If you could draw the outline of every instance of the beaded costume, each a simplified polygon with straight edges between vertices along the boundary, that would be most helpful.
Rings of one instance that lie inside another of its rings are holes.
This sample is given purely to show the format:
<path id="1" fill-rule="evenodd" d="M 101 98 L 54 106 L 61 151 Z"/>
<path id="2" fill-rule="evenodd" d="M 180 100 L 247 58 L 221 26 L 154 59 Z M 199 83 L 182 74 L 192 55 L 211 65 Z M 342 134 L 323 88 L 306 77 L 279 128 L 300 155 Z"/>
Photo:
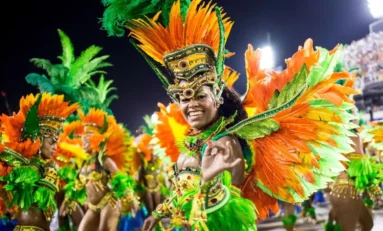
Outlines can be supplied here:
<path id="1" fill-rule="evenodd" d="M 133 203 L 137 203 L 138 199 L 134 192 L 134 180 L 130 173 L 132 163 L 130 150 L 133 143 L 125 143 L 129 134 L 122 126 L 116 123 L 115 118 L 104 111 L 100 109 L 90 108 L 88 113 L 79 112 L 80 121 L 72 122 L 73 126 L 71 141 L 66 141 L 60 142 L 59 146 L 63 153 L 70 153 L 65 155 L 70 158 L 74 158 L 81 159 L 81 167 L 78 173 L 78 177 L 71 183 L 72 187 L 66 187 L 67 192 L 67 196 L 75 195 L 82 190 L 95 190 L 103 195 L 101 199 L 97 201 L 90 201 L 89 194 L 85 202 L 92 211 L 99 213 L 107 204 L 115 208 L 120 200 L 122 204 L 132 207 Z M 117 166 L 119 170 L 111 174 L 104 166 L 104 161 L 109 157 Z M 82 197 L 75 196 L 71 198 L 67 197 L 68 204 L 74 203 L 72 201 Z M 81 145 L 76 144 L 75 139 L 81 137 Z M 76 187 L 73 193 L 73 184 Z M 83 142 L 88 142 L 88 148 L 86 148 L 87 144 Z"/>
<path id="2" fill-rule="evenodd" d="M 11 116 L 1 115 L 1 125 L 2 141 L 4 148 L 0 155 L 0 159 L 2 163 L 2 168 L 0 172 L 6 170 L 7 174 L 3 174 L 0 180 L 3 184 L 3 189 L 6 194 L 3 198 L 8 206 L 14 208 L 18 213 L 23 212 L 30 212 L 31 210 L 42 211 L 47 222 L 51 220 L 56 209 L 56 205 L 54 197 L 58 189 L 58 178 L 56 165 L 51 160 L 44 160 L 40 154 L 42 143 L 45 138 L 52 138 L 53 142 L 57 141 L 60 129 L 66 117 L 78 109 L 79 105 L 75 104 L 69 105 L 69 103 L 64 101 L 64 96 L 54 95 L 46 93 L 35 95 L 29 95 L 20 99 L 20 111 Z M 21 223 L 15 230 L 44 230 L 43 228 Z"/>
<path id="3" fill-rule="evenodd" d="M 280 73 L 259 69 L 261 50 L 254 51 L 250 45 L 245 55 L 248 84 L 247 92 L 241 103 L 246 110 L 249 118 L 232 125 L 235 114 L 220 118 L 206 130 L 199 134 L 188 132 L 189 128 L 176 105 L 167 109 L 163 106 L 158 114 L 159 122 L 155 130 L 155 136 L 172 161 L 176 162 L 180 153 L 202 159 L 209 140 L 218 140 L 226 136 L 235 136 L 247 142 L 243 149 L 246 170 L 244 174 L 246 178 L 242 185 L 232 186 L 229 172 L 220 172 L 212 181 L 201 183 L 201 167 L 192 166 L 179 169 L 176 163 L 174 169 L 174 192 L 163 204 L 159 205 L 153 215 L 158 219 L 165 217 L 171 217 L 170 226 L 174 228 L 189 226 L 194 230 L 255 230 L 256 213 L 260 219 L 265 219 L 270 209 L 276 213 L 278 209 L 277 199 L 291 203 L 301 202 L 319 189 L 324 188 L 331 179 L 344 169 L 340 160 L 348 160 L 340 154 L 352 152 L 347 130 L 353 126 L 349 123 L 352 117 L 346 110 L 354 107 L 353 101 L 348 99 L 347 95 L 355 93 L 351 87 L 335 85 L 337 79 L 352 79 L 348 73 L 333 73 L 332 71 L 339 58 L 337 47 L 331 51 L 320 48 L 314 51 L 312 40 L 307 40 L 293 57 L 287 60 L 287 69 Z M 122 36 L 124 26 L 130 30 L 130 34 L 138 43 L 130 40 L 156 73 L 170 97 L 178 103 L 181 96 L 190 100 L 201 86 L 210 86 L 216 101 L 225 104 L 221 98 L 227 83 L 233 84 L 225 72 L 224 59 L 226 55 L 224 45 L 233 24 L 226 16 L 222 9 L 211 3 L 205 3 L 200 0 L 186 1 L 150 1 L 143 5 L 136 1 L 103 1 L 107 8 L 104 13 L 103 24 L 110 34 Z M 171 78 L 166 77 L 150 58 L 162 65 L 170 72 Z"/>
<path id="4" fill-rule="evenodd" d="M 379 169 L 373 162 L 363 149 L 362 134 L 355 128 L 349 131 L 357 134 L 353 138 L 354 145 L 353 152 L 344 155 L 349 159 L 349 162 L 343 162 L 346 170 L 338 175 L 335 179 L 334 183 L 330 186 L 331 191 L 329 198 L 331 204 L 331 208 L 329 214 L 329 220 L 325 226 L 325 230 L 328 231 L 339 229 L 352 230 L 356 229 L 357 224 L 359 223 L 363 230 L 371 230 L 373 225 L 373 219 L 364 202 L 364 195 L 372 199 L 381 195 L 381 191 L 378 185 L 381 181 L 378 176 Z M 336 66 L 334 71 L 339 72 L 343 71 L 343 65 L 340 61 Z M 349 83 L 343 80 L 338 80 L 337 83 L 342 86 L 347 86 Z M 361 125 L 361 121 L 355 116 L 353 122 L 356 126 Z M 349 111 L 356 116 L 356 109 Z"/>

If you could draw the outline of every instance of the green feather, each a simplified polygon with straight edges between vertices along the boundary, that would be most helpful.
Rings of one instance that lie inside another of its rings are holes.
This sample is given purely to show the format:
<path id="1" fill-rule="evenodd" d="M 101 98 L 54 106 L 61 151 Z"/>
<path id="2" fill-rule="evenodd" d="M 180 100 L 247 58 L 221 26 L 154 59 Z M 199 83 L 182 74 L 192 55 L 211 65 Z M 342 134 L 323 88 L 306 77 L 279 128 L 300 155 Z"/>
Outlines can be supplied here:
<path id="1" fill-rule="evenodd" d="M 311 87 L 315 86 L 318 83 L 322 81 L 327 77 L 333 72 L 335 67 L 339 61 L 341 57 L 342 53 L 341 50 L 342 50 L 341 46 L 335 53 L 335 54 L 330 55 L 328 51 L 324 48 L 318 47 L 317 50 L 319 50 L 320 54 L 319 64 L 314 66 L 310 68 L 310 73 L 307 78 L 308 84 Z"/>
<path id="2" fill-rule="evenodd" d="M 280 92 L 276 91 L 270 101 L 268 107 L 269 110 L 275 108 L 282 106 L 284 104 L 302 92 L 302 90 L 306 88 L 306 80 L 308 73 L 306 66 L 307 65 L 303 65 L 300 71 L 294 76 L 293 80 L 287 83 Z"/>
<path id="3" fill-rule="evenodd" d="M 219 28 L 220 35 L 219 46 L 216 63 L 216 68 L 217 74 L 218 76 L 222 76 L 224 69 L 224 63 L 225 45 L 225 40 L 226 42 L 225 33 L 225 28 L 222 20 L 221 11 L 219 7 L 217 6 L 215 6 L 215 11 L 217 16 Z"/>
<path id="4" fill-rule="evenodd" d="M 255 140 L 253 139 L 261 138 L 274 132 L 279 130 L 280 128 L 279 123 L 272 119 L 268 118 L 266 119 L 260 120 L 256 122 L 248 123 L 249 124 L 243 126 L 239 129 L 234 132 L 234 134 L 243 139 L 248 140 Z"/>
<path id="5" fill-rule="evenodd" d="M 284 227 L 293 227 L 295 224 L 297 220 L 297 216 L 293 214 L 288 217 L 286 217 L 282 218 L 282 220 Z"/>
<path id="6" fill-rule="evenodd" d="M 54 92 L 55 94 L 64 95 L 64 100 L 68 101 L 72 103 L 78 102 L 80 98 L 79 93 L 80 93 L 79 90 L 77 90 L 66 84 L 61 84 L 59 85 L 54 85 Z"/>
<path id="7" fill-rule="evenodd" d="M 100 133 L 103 134 L 108 130 L 108 126 L 109 124 L 108 123 L 107 118 L 108 117 L 104 116 L 104 121 L 103 125 L 100 130 Z"/>
<path id="8" fill-rule="evenodd" d="M 58 170 L 58 174 L 59 178 L 65 182 L 68 182 L 76 180 L 77 174 L 76 169 L 75 169 L 72 167 L 64 166 Z"/>
<path id="9" fill-rule="evenodd" d="M 41 93 L 38 98 L 34 104 L 29 110 L 26 115 L 24 126 L 22 130 L 22 139 L 24 140 L 28 139 L 35 140 L 40 136 L 40 131 L 38 115 L 38 108 L 41 101 L 42 95 Z"/>
<path id="10" fill-rule="evenodd" d="M 347 161 L 347 160 L 341 153 L 337 152 L 335 148 L 328 145 L 319 143 L 315 145 L 309 143 L 308 146 L 310 149 L 315 155 L 320 157 L 319 161 L 321 171 L 320 173 L 325 176 L 331 177 L 336 176 L 339 172 L 344 170 L 344 166 L 342 165 L 340 161 Z"/>
<path id="11" fill-rule="evenodd" d="M 355 144 L 352 141 L 349 136 L 347 136 L 343 133 L 340 134 L 342 135 L 332 135 L 332 139 L 338 144 L 336 148 L 337 152 L 344 153 L 350 153 L 354 151 L 354 149 L 351 145 Z"/>
<path id="12" fill-rule="evenodd" d="M 281 93 L 275 93 L 270 102 L 268 106 L 270 108 L 268 111 L 261 113 L 257 115 L 241 121 L 227 130 L 228 133 L 235 134 L 245 139 L 249 138 L 250 140 L 253 139 L 263 137 L 270 134 L 275 131 L 279 130 L 279 124 L 270 118 L 275 115 L 279 112 L 283 110 L 292 106 L 300 95 L 306 90 L 305 78 L 307 75 L 307 71 L 305 66 L 303 66 L 300 72 L 296 75 L 292 81 L 287 84 L 282 90 Z M 240 130 L 245 129 L 242 131 Z"/>
<path id="13" fill-rule="evenodd" d="M 45 92 L 54 93 L 54 88 L 52 84 L 48 78 L 44 75 L 40 75 L 35 73 L 31 73 L 27 75 L 26 78 L 27 83 L 28 83 L 34 86 L 37 86 L 40 92 Z"/>
<path id="14" fill-rule="evenodd" d="M 130 20 L 137 19 L 141 19 L 145 20 L 148 18 L 152 18 L 161 10 L 160 20 L 161 24 L 166 27 L 169 25 L 170 12 L 173 5 L 176 1 L 174 0 L 102 0 L 103 4 L 106 8 L 103 14 L 102 23 L 102 29 L 107 31 L 109 36 L 115 36 L 120 37 L 124 36 L 125 32 L 125 26 L 128 25 Z M 190 4 L 190 0 L 181 0 L 180 5 L 182 17 L 184 21 Z"/>
<path id="15" fill-rule="evenodd" d="M 131 43 L 141 55 L 142 55 L 149 65 L 154 71 L 157 75 L 161 82 L 164 88 L 167 89 L 170 84 L 167 78 L 157 66 L 149 59 L 137 45 L 133 40 L 130 40 Z"/>
<path id="16" fill-rule="evenodd" d="M 327 222 L 324 226 L 324 230 L 327 231 L 341 231 L 341 228 L 339 224 L 333 224 L 333 223 L 329 221 L 330 222 Z"/>
<path id="17" fill-rule="evenodd" d="M 121 172 L 118 172 L 113 175 L 111 180 L 110 182 L 111 188 L 114 193 L 114 195 L 118 198 L 124 197 L 128 192 L 133 190 L 135 186 L 134 179 L 130 176 L 126 174 Z"/>
<path id="18" fill-rule="evenodd" d="M 80 88 L 79 86 L 77 93 L 80 100 L 81 105 L 84 107 L 93 107 L 100 108 L 99 105 L 98 93 L 97 90 L 91 87 L 87 86 L 81 86 Z"/>
<path id="19" fill-rule="evenodd" d="M 169 25 L 170 13 L 172 6 L 175 4 L 176 0 L 164 0 L 162 1 L 161 2 L 162 6 L 161 7 L 161 23 L 166 27 Z M 189 0 L 181 0 L 180 3 L 180 9 L 183 21 L 185 21 L 186 17 L 190 4 L 191 1 Z"/>
<path id="20" fill-rule="evenodd" d="M 187 14 L 191 1 L 192 0 L 182 0 L 180 1 L 181 7 L 181 13 L 183 21 L 184 23 L 187 15 Z"/>
<path id="21" fill-rule="evenodd" d="M 65 67 L 70 68 L 71 65 L 75 58 L 74 52 L 74 48 L 72 43 L 70 39 L 62 30 L 58 29 L 58 32 L 59 34 L 62 47 L 62 55 L 58 58 L 62 60 L 62 63 Z"/>
<path id="22" fill-rule="evenodd" d="M 44 70 L 48 72 L 49 72 L 53 65 L 52 64 L 49 60 L 45 59 L 37 58 L 33 58 L 29 60 L 31 61 L 29 62 L 32 62 L 35 66 Z"/>
<path id="23" fill-rule="evenodd" d="M 74 131 L 72 131 L 68 136 L 69 139 L 73 139 L 74 137 Z"/>
<path id="24" fill-rule="evenodd" d="M 6 163 L 7 165 L 12 166 L 17 166 L 26 165 L 30 163 L 30 161 L 20 154 L 7 147 L 6 146 L 4 151 L 0 153 L 0 161 L 2 161 Z"/>
<path id="25" fill-rule="evenodd" d="M 37 67 L 41 68 L 46 71 L 52 82 L 52 84 L 60 84 L 65 83 L 65 80 L 69 70 L 68 68 L 61 64 L 57 64 L 53 65 L 49 60 L 37 58 L 33 58 L 29 60 Z"/>
<path id="26" fill-rule="evenodd" d="M 106 80 L 102 74 L 100 78 L 98 85 L 96 85 L 94 81 L 90 79 L 86 84 L 86 87 L 80 87 L 81 92 L 80 94 L 80 98 L 84 99 L 82 103 L 84 107 L 88 108 L 92 107 L 102 109 L 110 112 L 109 114 L 113 114 L 111 112 L 108 108 L 113 100 L 118 99 L 118 95 L 115 94 L 108 96 L 109 93 L 118 89 L 114 87 L 110 87 L 110 86 L 113 82 L 113 80 L 104 81 Z"/>
<path id="27" fill-rule="evenodd" d="M 106 98 L 103 104 L 103 107 L 108 108 L 113 100 L 120 98 L 116 95 L 111 95 L 113 96 L 108 96 L 110 97 Z"/>
<path id="28" fill-rule="evenodd" d="M 95 58 L 98 53 L 103 49 L 97 46 L 92 45 L 83 52 L 80 57 L 75 60 L 69 72 L 70 84 L 77 87 L 89 80 L 92 76 L 89 74 L 99 69 L 106 67 L 112 66 L 112 64 L 103 61 L 109 58 L 109 55 L 106 55 Z"/>
<path id="29" fill-rule="evenodd" d="M 37 188 L 37 189 L 34 193 L 34 195 L 33 202 L 37 204 L 38 208 L 45 210 L 51 209 L 55 210 L 58 208 L 56 207 L 55 194 L 56 192 L 49 189 L 43 186 L 41 186 Z"/>
<path id="30" fill-rule="evenodd" d="M 69 184 L 68 182 L 64 188 L 65 194 L 68 199 L 72 201 L 76 201 L 82 205 L 85 203 L 87 195 L 86 193 L 86 189 L 84 186 L 83 188 L 79 190 L 75 190 L 76 184 L 76 182 L 74 181 L 70 181 Z"/>
<path id="31" fill-rule="evenodd" d="M 53 84 L 56 85 L 62 84 L 66 84 L 66 79 L 68 75 L 69 71 L 69 69 L 65 66 L 61 64 L 54 64 L 48 73 Z"/>
<path id="32" fill-rule="evenodd" d="M 369 187 L 373 185 L 375 185 L 379 183 L 376 178 L 377 178 L 379 171 L 379 169 L 374 165 L 372 159 L 366 156 L 365 158 L 355 160 L 351 160 L 348 166 L 347 172 L 349 177 L 355 180 L 355 186 L 359 191 L 363 192 Z"/>
<path id="33" fill-rule="evenodd" d="M 350 110 L 355 108 L 355 105 L 350 103 L 343 102 L 342 105 L 338 106 L 336 106 L 333 104 L 323 99 L 314 99 L 316 100 L 312 100 L 308 103 L 310 103 L 310 107 L 322 107 L 335 109 L 336 108 L 338 110 L 343 110 L 345 111 Z"/>
<path id="34" fill-rule="evenodd" d="M 367 197 L 362 199 L 364 200 L 363 201 L 366 206 L 366 207 L 371 208 L 373 208 L 374 204 L 374 201 Z"/>
<path id="35" fill-rule="evenodd" d="M 94 81 L 90 80 L 88 81 L 86 85 L 91 88 L 93 88 L 96 92 L 97 90 L 97 105 L 93 105 L 96 107 L 103 108 L 108 108 L 110 104 L 114 99 L 118 99 L 118 95 L 114 95 L 108 96 L 109 93 L 118 89 L 114 87 L 110 87 L 110 86 L 113 82 L 113 80 L 111 80 L 105 81 L 104 75 L 101 75 L 100 78 L 98 85 L 96 85 Z"/>
<path id="36" fill-rule="evenodd" d="M 151 18 L 161 9 L 161 0 L 102 0 L 103 6 L 107 7 L 103 13 L 102 24 L 102 29 L 106 30 L 109 36 L 115 36 L 122 37 L 125 33 L 125 27 L 128 21 L 134 19 L 144 18 L 145 16 Z"/>
<path id="37" fill-rule="evenodd" d="M 145 120 L 145 125 L 140 126 L 140 127 L 143 131 L 146 134 L 153 135 L 155 125 L 151 120 L 151 119 L 149 115 L 145 115 L 143 118 L 144 122 Z"/>
<path id="38" fill-rule="evenodd" d="M 56 94 L 63 94 L 66 100 L 72 103 L 77 102 L 82 102 L 83 106 L 88 108 L 94 106 L 110 111 L 108 108 L 104 109 L 103 107 L 108 107 L 112 101 L 118 97 L 114 95 L 105 99 L 105 95 L 116 88 L 111 88 L 105 87 L 101 97 L 103 98 L 102 102 L 106 101 L 106 106 L 100 104 L 98 92 L 94 89 L 82 85 L 96 74 L 103 74 L 107 73 L 102 69 L 113 65 L 105 61 L 110 57 L 107 55 L 96 57 L 101 52 L 102 48 L 98 46 L 92 45 L 82 52 L 79 57 L 75 58 L 74 53 L 73 46 L 68 36 L 63 31 L 58 30 L 61 42 L 63 52 L 59 58 L 63 62 L 60 64 L 52 64 L 49 60 L 34 58 L 30 60 L 38 67 L 43 69 L 47 72 L 49 79 L 45 76 L 32 73 L 26 77 L 27 82 L 38 87 L 41 92 L 48 92 Z M 108 81 L 104 84 L 108 85 L 110 81 Z"/>
<path id="39" fill-rule="evenodd" d="M 343 72 L 344 70 L 343 63 L 340 61 L 338 61 L 338 62 L 335 66 L 333 71 L 334 73 L 339 72 Z"/>
<path id="40" fill-rule="evenodd" d="M 3 181 L 7 183 L 2 188 L 12 193 L 13 197 L 9 205 L 8 206 L 16 205 L 24 211 L 28 210 L 34 202 L 34 192 L 37 186 L 37 182 L 41 179 L 41 175 L 39 173 L 36 169 L 29 166 L 24 166 L 20 167 L 16 167 L 12 169 L 10 174 L 4 177 L 0 177 L 0 181 Z"/>

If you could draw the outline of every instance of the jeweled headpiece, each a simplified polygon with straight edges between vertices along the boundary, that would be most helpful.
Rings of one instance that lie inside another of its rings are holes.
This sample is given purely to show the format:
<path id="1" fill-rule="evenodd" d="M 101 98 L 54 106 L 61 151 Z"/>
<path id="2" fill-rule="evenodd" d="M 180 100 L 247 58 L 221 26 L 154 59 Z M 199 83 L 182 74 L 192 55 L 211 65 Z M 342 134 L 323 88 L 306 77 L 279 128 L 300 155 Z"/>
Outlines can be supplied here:
<path id="1" fill-rule="evenodd" d="M 14 113 L 11 117 L 4 114 L 0 117 L 1 130 L 0 131 L 5 138 L 3 141 L 6 148 L 6 152 L 13 152 L 12 156 L 21 156 L 19 154 L 28 159 L 35 155 L 38 151 L 40 147 L 40 137 L 50 137 L 56 140 L 59 134 L 63 120 L 79 108 L 78 104 L 69 105 L 69 103 L 65 101 L 63 95 L 52 95 L 48 93 L 44 93 L 35 95 L 31 94 L 20 99 L 20 109 L 18 113 Z"/>
<path id="2" fill-rule="evenodd" d="M 64 101 L 64 95 L 52 95 L 49 93 L 43 93 L 34 96 L 32 94 L 22 98 L 20 101 L 20 113 L 25 115 L 25 121 L 24 126 L 22 130 L 22 134 L 21 139 L 24 140 L 31 137 L 34 141 L 38 136 L 45 137 L 49 137 L 57 139 L 63 124 L 63 123 L 67 117 L 78 109 L 79 109 L 79 104 L 75 104 L 69 105 L 69 102 Z"/>
<path id="3" fill-rule="evenodd" d="M 145 8 L 129 11 L 126 1 L 114 0 L 116 1 L 104 1 L 108 7 L 104 14 L 103 24 L 110 34 L 116 31 L 114 25 L 119 25 L 124 24 L 130 31 L 130 35 L 141 43 L 139 44 L 132 43 L 143 56 L 156 73 L 170 96 L 177 102 L 180 95 L 189 98 L 194 97 L 194 92 L 204 85 L 212 86 L 214 95 L 218 100 L 226 83 L 221 79 L 224 71 L 224 46 L 233 24 L 228 18 L 221 19 L 223 15 L 221 9 L 210 2 L 206 4 L 200 0 L 187 1 L 165 1 L 169 6 L 156 6 L 153 2 Z M 171 81 L 158 69 L 147 56 L 149 56 L 153 59 L 166 67 L 171 76 Z M 155 10 L 155 16 L 149 17 Z M 126 18 L 126 21 L 121 22 L 121 18 Z M 158 20 L 161 15 L 163 20 Z M 142 14 L 137 14 L 141 10 Z"/>
<path id="4" fill-rule="evenodd" d="M 91 134 L 100 133 L 104 133 L 107 129 L 109 120 L 110 121 L 111 120 L 115 121 L 112 116 L 108 116 L 108 113 L 102 109 L 90 108 L 89 112 L 85 114 L 84 112 L 80 111 L 79 112 L 79 116 L 81 120 L 83 123 L 85 133 L 91 135 Z"/>

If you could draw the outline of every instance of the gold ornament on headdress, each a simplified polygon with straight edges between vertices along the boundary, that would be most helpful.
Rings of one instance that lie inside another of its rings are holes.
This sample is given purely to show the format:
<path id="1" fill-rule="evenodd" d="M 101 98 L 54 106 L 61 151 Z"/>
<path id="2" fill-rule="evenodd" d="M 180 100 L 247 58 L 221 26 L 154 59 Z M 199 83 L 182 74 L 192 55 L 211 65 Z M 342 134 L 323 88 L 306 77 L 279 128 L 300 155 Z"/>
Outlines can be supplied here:
<path id="1" fill-rule="evenodd" d="M 79 104 L 76 103 L 69 106 L 69 102 L 64 101 L 64 95 L 52 95 L 49 93 L 42 93 L 40 101 L 38 105 L 38 109 L 37 114 L 39 123 L 40 131 L 40 135 L 43 137 L 49 137 L 57 139 L 61 128 L 63 123 L 68 116 L 74 112 L 79 109 Z M 20 100 L 20 112 L 27 116 L 28 112 L 36 102 L 40 96 L 40 93 L 35 96 L 31 94 Z"/>
<path id="2" fill-rule="evenodd" d="M 221 19 L 225 16 L 224 12 L 221 17 L 222 10 L 210 2 L 206 4 L 199 0 L 192 1 L 187 12 L 184 21 L 181 12 L 181 2 L 178 0 L 171 8 L 169 19 L 169 24 L 166 28 L 157 20 L 162 12 L 158 12 L 152 19 L 136 19 L 129 21 L 128 28 L 131 32 L 130 35 L 142 44 L 135 45 L 140 53 L 144 55 L 144 53 L 166 67 L 171 74 L 173 81 L 172 85 L 169 81 L 153 63 L 145 56 L 150 65 L 155 71 L 169 94 L 174 100 L 178 101 L 180 95 L 189 98 L 193 97 L 195 92 L 203 85 L 208 85 L 213 87 L 213 91 L 216 97 L 219 98 L 225 85 L 222 80 L 224 55 L 224 45 L 232 27 L 233 23 L 227 18 Z"/>
<path id="3" fill-rule="evenodd" d="M 91 108 L 87 114 L 81 111 L 79 111 L 79 116 L 82 122 L 83 122 L 84 128 L 85 133 L 91 135 L 91 134 L 100 133 L 103 127 L 107 126 L 107 118 L 111 116 L 108 116 L 107 112 L 101 109 Z"/>
<path id="4" fill-rule="evenodd" d="M 4 139 L 4 145 L 7 149 L 7 153 L 13 151 L 20 154 L 24 157 L 28 159 L 34 156 L 38 151 L 40 147 L 40 137 L 50 137 L 54 139 L 57 139 L 59 133 L 63 122 L 68 116 L 79 108 L 78 104 L 69 105 L 69 102 L 64 102 L 64 96 L 60 95 L 52 95 L 48 93 L 44 93 L 35 95 L 31 94 L 20 99 L 20 111 L 11 116 L 8 116 L 4 114 L 0 117 L 1 123 L 1 132 L 6 139 Z"/>

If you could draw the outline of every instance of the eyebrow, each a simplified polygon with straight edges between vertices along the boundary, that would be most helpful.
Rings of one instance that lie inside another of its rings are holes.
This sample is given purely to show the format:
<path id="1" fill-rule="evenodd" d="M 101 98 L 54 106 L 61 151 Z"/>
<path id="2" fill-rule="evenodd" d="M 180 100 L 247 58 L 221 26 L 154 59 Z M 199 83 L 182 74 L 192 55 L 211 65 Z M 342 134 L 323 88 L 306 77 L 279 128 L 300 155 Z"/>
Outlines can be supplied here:
<path id="1" fill-rule="evenodd" d="M 207 92 L 206 92 L 201 89 L 197 90 L 195 93 L 195 95 L 201 93 L 206 93 L 207 95 Z"/>

